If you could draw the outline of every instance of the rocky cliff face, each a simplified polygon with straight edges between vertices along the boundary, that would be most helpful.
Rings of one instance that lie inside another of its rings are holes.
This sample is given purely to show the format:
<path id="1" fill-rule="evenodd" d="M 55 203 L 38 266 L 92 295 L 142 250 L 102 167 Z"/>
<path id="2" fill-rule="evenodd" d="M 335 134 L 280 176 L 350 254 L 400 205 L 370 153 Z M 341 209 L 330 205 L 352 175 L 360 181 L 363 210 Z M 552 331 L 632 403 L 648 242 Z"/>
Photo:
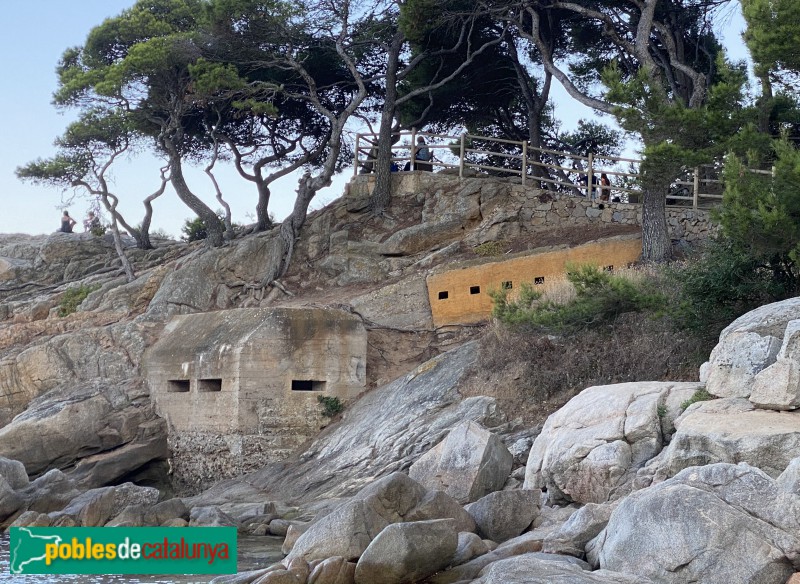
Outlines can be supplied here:
<path id="1" fill-rule="evenodd" d="M 394 583 L 426 580 L 432 582 L 720 582 L 780 584 L 799 566 L 800 425 L 797 421 L 800 307 L 796 300 L 761 308 L 728 327 L 695 383 L 647 382 L 588 388 L 550 417 L 543 430 L 505 409 L 488 384 L 483 395 L 462 396 L 481 346 L 472 340 L 480 327 L 433 327 L 424 276 L 473 255 L 470 246 L 500 239 L 514 252 L 562 241 L 574 243 L 635 230 L 636 208 L 597 209 L 581 200 L 546 200 L 502 181 L 449 179 L 421 173 L 398 178 L 398 196 L 384 218 L 367 215 L 357 181 L 351 195 L 312 215 L 281 288 L 260 288 L 275 233 L 248 235 L 212 251 L 199 244 L 165 244 L 150 252 L 128 249 L 139 277 L 126 284 L 109 240 L 78 235 L 0 236 L 0 457 L 0 521 L 22 525 L 234 525 L 243 532 L 285 536 L 285 563 L 219 582 Z M 332 306 L 359 316 L 368 332 L 367 393 L 351 403 L 336 421 L 286 459 L 183 500 L 167 499 L 171 486 L 166 422 L 155 411 L 141 370 L 143 352 L 155 343 L 171 316 L 237 307 Z M 72 315 L 58 316 L 59 303 L 69 289 L 80 286 L 93 289 Z M 681 408 L 700 386 L 719 399 Z M 675 224 L 702 233 L 699 217 L 686 215 Z"/>
<path id="2" fill-rule="evenodd" d="M 418 176 L 413 193 L 406 186 L 410 176 L 398 178 L 397 195 L 386 217 L 374 218 L 366 212 L 355 182 L 352 194 L 311 215 L 296 249 L 293 265 L 279 288 L 260 288 L 275 236 L 273 232 L 247 236 L 216 250 L 197 245 L 162 243 L 156 250 L 127 249 L 139 277 L 126 284 L 109 237 L 58 233 L 47 236 L 0 235 L 0 432 L 8 454 L 23 460 L 33 477 L 53 467 L 72 473 L 83 459 L 126 448 L 153 451 L 152 461 L 132 456 L 131 468 L 116 468 L 113 475 L 93 479 L 96 484 L 110 483 L 129 473 L 145 472 L 150 463 L 160 465 L 165 456 L 163 445 L 150 449 L 156 435 L 164 436 L 141 379 L 142 352 L 154 343 L 170 316 L 231 308 L 310 305 L 343 308 L 360 316 L 369 332 L 367 377 L 370 388 L 389 382 L 442 351 L 462 343 L 475 333 L 475 327 L 433 327 L 424 276 L 458 259 L 475 258 L 470 246 L 499 238 L 516 250 L 534 248 L 561 239 L 578 243 L 594 237 L 635 229 L 635 209 L 625 209 L 595 217 L 595 228 L 570 231 L 561 223 L 550 225 L 537 220 L 539 199 L 507 182 L 484 179 L 460 181 L 452 177 Z M 73 315 L 57 316 L 63 297 L 80 286 L 91 291 Z M 18 446 L 28 440 L 34 419 L 44 435 L 66 436 L 59 448 L 51 449 L 45 438 L 32 448 Z M 93 412 L 80 428 L 70 426 L 71 410 Z M 81 433 L 101 436 L 89 442 Z M 555 206 L 571 204 L 566 200 L 547 203 Z"/>

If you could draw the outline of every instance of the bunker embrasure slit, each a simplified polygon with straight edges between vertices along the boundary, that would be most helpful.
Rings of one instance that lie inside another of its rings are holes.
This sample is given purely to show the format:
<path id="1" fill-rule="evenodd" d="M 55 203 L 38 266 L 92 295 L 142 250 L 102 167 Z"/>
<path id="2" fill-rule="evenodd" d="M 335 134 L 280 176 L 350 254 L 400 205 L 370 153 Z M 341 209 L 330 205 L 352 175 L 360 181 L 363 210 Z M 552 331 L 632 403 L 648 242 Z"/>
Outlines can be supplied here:
<path id="1" fill-rule="evenodd" d="M 190 380 L 168 380 L 167 385 L 167 391 L 171 393 L 185 393 L 190 391 Z"/>
<path id="2" fill-rule="evenodd" d="M 218 392 L 222 391 L 222 379 L 199 379 L 198 382 L 198 392 Z"/>
<path id="3" fill-rule="evenodd" d="M 292 379 L 291 386 L 292 391 L 298 391 L 321 392 L 325 390 L 326 382 L 317 380 L 296 380 Z"/>

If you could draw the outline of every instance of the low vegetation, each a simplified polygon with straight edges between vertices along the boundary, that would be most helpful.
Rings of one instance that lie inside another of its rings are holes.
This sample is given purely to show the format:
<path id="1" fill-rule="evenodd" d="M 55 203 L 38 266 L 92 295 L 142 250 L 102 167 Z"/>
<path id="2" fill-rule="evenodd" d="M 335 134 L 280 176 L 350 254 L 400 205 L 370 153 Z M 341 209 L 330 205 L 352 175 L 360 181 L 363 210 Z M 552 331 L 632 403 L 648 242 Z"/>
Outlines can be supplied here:
<path id="1" fill-rule="evenodd" d="M 58 316 L 65 317 L 77 311 L 77 308 L 86 298 L 90 293 L 100 289 L 100 284 L 92 285 L 85 285 L 81 284 L 80 286 L 68 288 L 64 293 L 59 304 Z"/>
<path id="2" fill-rule="evenodd" d="M 691 398 L 681 403 L 681 410 L 686 410 L 690 406 L 695 403 L 714 399 L 716 398 L 706 391 L 704 387 L 696 391 Z"/>
<path id="3" fill-rule="evenodd" d="M 516 410 L 545 416 L 588 386 L 649 380 L 696 381 L 700 364 L 706 360 L 722 329 L 738 316 L 760 305 L 785 298 L 793 288 L 781 284 L 763 262 L 729 239 L 721 237 L 682 261 L 665 266 L 653 266 L 610 273 L 593 266 L 569 266 L 565 279 L 549 286 L 522 286 L 515 296 L 504 290 L 493 292 L 495 326 L 486 338 L 476 370 L 477 377 L 504 389 Z M 704 391 L 699 391 L 683 407 L 712 397 Z"/>
<path id="4" fill-rule="evenodd" d="M 338 397 L 332 396 L 321 396 L 321 395 L 316 398 L 322 407 L 322 414 L 324 417 L 333 418 L 344 410 L 344 405 Z"/>
<path id="5" fill-rule="evenodd" d="M 613 321 L 622 314 L 634 312 L 646 312 L 657 313 L 666 307 L 667 299 L 649 279 L 636 279 L 603 271 L 592 265 L 568 266 L 566 281 L 575 290 L 572 298 L 565 303 L 550 299 L 547 295 L 531 286 L 523 284 L 518 299 L 511 300 L 507 290 L 491 292 L 494 303 L 493 315 L 502 323 L 510 325 L 523 325 L 542 332 L 575 332 Z"/>

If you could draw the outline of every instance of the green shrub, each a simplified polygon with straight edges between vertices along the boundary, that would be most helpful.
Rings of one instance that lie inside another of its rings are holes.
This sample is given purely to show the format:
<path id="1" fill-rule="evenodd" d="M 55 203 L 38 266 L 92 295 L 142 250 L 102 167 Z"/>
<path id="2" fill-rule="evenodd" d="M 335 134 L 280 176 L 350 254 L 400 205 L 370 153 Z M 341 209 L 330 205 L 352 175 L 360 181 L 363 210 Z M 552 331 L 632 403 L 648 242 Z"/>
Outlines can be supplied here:
<path id="1" fill-rule="evenodd" d="M 81 285 L 77 287 L 68 288 L 64 293 L 60 302 L 58 316 L 65 317 L 72 313 L 76 312 L 77 308 L 86 298 L 91 292 L 98 290 L 102 286 L 99 284 L 93 285 Z"/>
<path id="2" fill-rule="evenodd" d="M 102 236 L 106 233 L 107 229 L 106 227 L 101 224 L 98 223 L 91 228 L 90 231 L 91 234 L 96 237 L 100 237 Z"/>
<path id="3" fill-rule="evenodd" d="M 188 242 L 196 241 L 206 239 L 208 235 L 207 227 L 204 221 L 200 217 L 196 217 L 193 219 L 186 219 L 181 230 L 183 234 L 181 237 L 182 240 Z M 221 209 L 219 209 L 215 212 L 220 221 L 224 223 L 225 215 Z M 238 223 L 232 223 L 231 228 L 235 230 L 241 227 Z"/>
<path id="4" fill-rule="evenodd" d="M 181 230 L 184 235 L 180 238 L 184 241 L 191 242 L 206 239 L 208 234 L 206 224 L 199 216 L 193 219 L 186 219 Z"/>
<path id="5" fill-rule="evenodd" d="M 763 304 L 786 298 L 788 291 L 760 261 L 730 243 L 718 240 L 710 242 L 705 248 L 692 255 L 689 259 L 668 269 L 667 278 L 675 283 L 678 293 L 671 311 L 679 327 L 689 330 L 711 342 L 717 338 L 721 330 L 737 317 Z"/>
<path id="6" fill-rule="evenodd" d="M 344 405 L 338 397 L 332 396 L 320 396 L 317 397 L 318 402 L 322 405 L 322 415 L 331 418 L 342 412 L 344 408 Z"/>
<path id="7" fill-rule="evenodd" d="M 560 332 L 574 331 L 612 321 L 622 314 L 630 312 L 663 312 L 667 304 L 667 298 L 648 280 L 635 281 L 629 278 L 604 271 L 593 265 L 568 266 L 567 277 L 575 289 L 576 295 L 574 299 L 562 304 L 542 300 L 541 294 L 526 285 L 522 285 L 519 299 L 509 302 L 506 290 L 489 292 L 494 302 L 493 314 L 500 322 L 510 325 L 527 325 L 543 331 Z"/>
<path id="8" fill-rule="evenodd" d="M 701 388 L 696 391 L 691 398 L 681 403 L 681 409 L 685 411 L 689 406 L 695 403 L 699 402 L 712 400 L 716 398 L 707 392 L 705 388 Z"/>

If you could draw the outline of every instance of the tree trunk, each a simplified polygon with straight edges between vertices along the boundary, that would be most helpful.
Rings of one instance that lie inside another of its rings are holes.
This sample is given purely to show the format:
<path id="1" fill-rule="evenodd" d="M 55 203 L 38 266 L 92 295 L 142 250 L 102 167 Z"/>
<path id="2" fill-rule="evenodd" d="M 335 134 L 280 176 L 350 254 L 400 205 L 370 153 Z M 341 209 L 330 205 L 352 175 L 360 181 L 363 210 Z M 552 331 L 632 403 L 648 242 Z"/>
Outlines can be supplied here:
<path id="1" fill-rule="evenodd" d="M 128 258 L 124 250 L 119 231 L 119 225 L 117 220 L 116 201 L 112 204 L 108 196 L 100 196 L 105 207 L 110 213 L 112 220 L 111 227 L 112 235 L 116 252 L 121 262 L 124 271 L 126 275 L 126 282 L 132 282 L 135 278 L 135 274 Z M 137 238 L 137 245 L 139 241 Z"/>
<path id="2" fill-rule="evenodd" d="M 145 211 L 145 215 L 142 220 L 141 227 L 138 231 L 138 237 L 134 235 L 137 242 L 137 248 L 146 250 L 153 249 L 149 234 L 153 210 L 151 201 L 149 198 L 144 201 Z"/>
<path id="3" fill-rule="evenodd" d="M 258 177 L 256 182 L 258 193 L 258 202 L 256 208 L 257 225 L 256 230 L 259 231 L 265 231 L 271 228 L 273 224 L 269 216 L 268 208 L 271 192 L 268 184 Z"/>
<path id="4" fill-rule="evenodd" d="M 112 222 L 111 227 L 115 249 L 119 258 L 121 261 L 126 277 L 127 282 L 131 282 L 135 280 L 135 274 L 128 258 L 124 251 L 119 230 L 118 224 L 115 218 L 112 217 Z"/>
<path id="5" fill-rule="evenodd" d="M 285 219 L 281 225 L 272 255 L 271 264 L 261 284 L 265 286 L 283 276 L 288 270 L 293 255 L 294 245 L 305 222 L 309 206 L 320 187 L 312 177 L 307 173 L 300 179 L 295 202 L 292 213 Z"/>
<path id="6" fill-rule="evenodd" d="M 399 55 L 405 38 L 402 32 L 398 31 L 394 36 L 389 47 L 384 100 L 379 131 L 377 155 L 377 159 L 374 166 L 376 175 L 375 186 L 370 198 L 371 211 L 376 214 L 382 214 L 390 204 L 391 196 L 391 185 L 392 129 L 397 97 L 397 74 L 399 63 Z"/>
<path id="7" fill-rule="evenodd" d="M 214 211 L 193 194 L 185 181 L 182 171 L 182 162 L 176 148 L 170 140 L 164 139 L 165 144 L 169 152 L 171 172 L 170 181 L 179 197 L 205 224 L 207 232 L 206 244 L 217 248 L 223 244 L 224 226 Z"/>
<path id="8" fill-rule="evenodd" d="M 643 189 L 642 228 L 642 260 L 646 262 L 663 262 L 669 260 L 672 256 L 672 248 L 666 220 L 666 194 L 668 186 L 658 184 L 652 185 L 645 184 Z"/>
<path id="9" fill-rule="evenodd" d="M 768 73 L 759 77 L 761 84 L 762 92 L 756 102 L 758 114 L 758 128 L 761 133 L 767 134 L 771 134 L 770 123 L 774 104 L 772 86 Z"/>

